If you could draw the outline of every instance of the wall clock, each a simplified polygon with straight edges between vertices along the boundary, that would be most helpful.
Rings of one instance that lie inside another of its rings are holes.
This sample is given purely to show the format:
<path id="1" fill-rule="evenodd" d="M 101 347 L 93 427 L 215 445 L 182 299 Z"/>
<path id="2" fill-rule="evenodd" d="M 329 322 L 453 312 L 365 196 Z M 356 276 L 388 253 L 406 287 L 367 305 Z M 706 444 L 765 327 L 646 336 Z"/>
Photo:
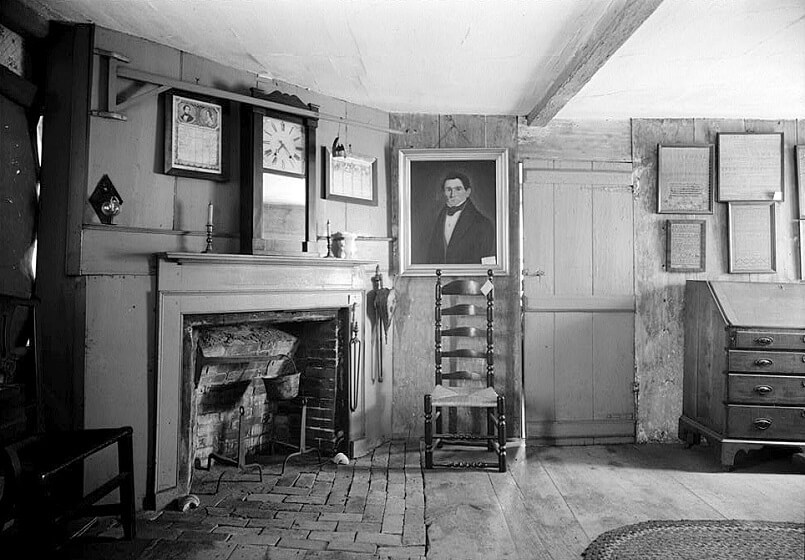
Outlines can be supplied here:
<path id="1" fill-rule="evenodd" d="M 298 97 L 277 91 L 267 94 L 259 90 L 252 90 L 257 103 L 242 113 L 241 138 L 241 252 L 249 254 L 318 254 L 315 217 L 318 188 L 316 177 L 316 131 L 319 117 L 317 105 L 303 103 Z"/>
<path id="2" fill-rule="evenodd" d="M 307 147 L 306 130 L 302 123 L 291 120 L 269 116 L 263 116 L 263 138 L 262 157 L 264 169 L 299 175 L 304 175 L 306 171 L 306 153 Z"/>

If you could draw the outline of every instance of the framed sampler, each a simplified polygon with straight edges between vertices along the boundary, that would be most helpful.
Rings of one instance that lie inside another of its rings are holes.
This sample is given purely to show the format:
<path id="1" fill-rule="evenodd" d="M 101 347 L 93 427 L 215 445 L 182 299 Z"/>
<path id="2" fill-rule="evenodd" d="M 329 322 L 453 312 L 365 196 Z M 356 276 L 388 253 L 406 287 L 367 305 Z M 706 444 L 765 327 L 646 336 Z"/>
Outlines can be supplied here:
<path id="1" fill-rule="evenodd" d="M 776 202 L 766 203 L 729 203 L 728 208 L 728 231 L 729 273 L 776 273 Z"/>
<path id="2" fill-rule="evenodd" d="M 702 220 L 666 220 L 666 272 L 703 272 L 706 268 L 706 222 Z"/>
<path id="3" fill-rule="evenodd" d="M 714 145 L 658 145 L 658 214 L 713 214 L 713 171 Z"/>
<path id="4" fill-rule="evenodd" d="M 177 92 L 169 92 L 165 94 L 164 153 L 164 173 L 172 175 L 220 181 L 228 180 L 228 168 L 227 153 L 223 146 L 227 131 L 227 105 L 212 99 L 191 96 Z"/>
<path id="5" fill-rule="evenodd" d="M 756 201 L 784 201 L 784 172 L 783 133 L 718 133 L 718 202 Z"/>

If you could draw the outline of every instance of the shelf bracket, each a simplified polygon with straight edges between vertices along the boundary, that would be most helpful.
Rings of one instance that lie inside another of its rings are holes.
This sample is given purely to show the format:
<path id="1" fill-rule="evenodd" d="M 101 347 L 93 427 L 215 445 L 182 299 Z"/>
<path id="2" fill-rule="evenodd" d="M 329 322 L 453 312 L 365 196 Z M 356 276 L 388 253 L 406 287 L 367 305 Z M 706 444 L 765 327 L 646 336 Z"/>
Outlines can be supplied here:
<path id="1" fill-rule="evenodd" d="M 115 120 L 126 121 L 127 117 L 119 111 L 132 104 L 126 101 L 122 104 L 118 104 L 117 97 L 118 82 L 117 77 L 117 70 L 120 64 L 127 64 L 131 61 L 128 57 L 116 52 L 98 48 L 94 48 L 93 53 L 100 58 L 102 65 L 105 65 L 105 73 L 101 71 L 101 81 L 105 78 L 106 84 L 105 92 L 103 89 L 103 80 L 101 83 L 101 90 L 99 93 L 99 104 L 102 108 L 90 110 L 90 115 Z M 145 94 L 139 94 L 135 97 L 140 97 Z"/>

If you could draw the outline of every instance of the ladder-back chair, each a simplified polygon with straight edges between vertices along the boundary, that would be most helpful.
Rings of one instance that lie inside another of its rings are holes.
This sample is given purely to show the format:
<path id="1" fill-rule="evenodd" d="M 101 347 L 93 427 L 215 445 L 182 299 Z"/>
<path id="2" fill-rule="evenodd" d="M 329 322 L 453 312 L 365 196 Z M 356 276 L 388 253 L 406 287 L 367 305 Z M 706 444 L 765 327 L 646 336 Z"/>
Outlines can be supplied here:
<path id="1" fill-rule="evenodd" d="M 495 388 L 494 356 L 494 287 L 492 270 L 488 270 L 485 283 L 470 279 L 456 279 L 442 285 L 442 271 L 437 269 L 435 291 L 435 385 L 433 391 L 424 397 L 425 420 L 425 468 L 430 469 L 436 466 L 482 468 L 497 468 L 501 473 L 506 471 L 506 440 L 505 397 Z M 445 410 L 453 408 L 482 409 L 486 414 L 486 433 L 452 431 L 442 429 Z M 439 463 L 434 462 L 434 451 L 446 444 L 470 446 L 481 444 L 498 456 L 495 462 L 479 461 Z M 483 364 L 483 371 L 457 369 L 467 362 Z M 444 329 L 443 319 L 451 323 Z M 485 328 L 480 326 L 485 316 Z"/>

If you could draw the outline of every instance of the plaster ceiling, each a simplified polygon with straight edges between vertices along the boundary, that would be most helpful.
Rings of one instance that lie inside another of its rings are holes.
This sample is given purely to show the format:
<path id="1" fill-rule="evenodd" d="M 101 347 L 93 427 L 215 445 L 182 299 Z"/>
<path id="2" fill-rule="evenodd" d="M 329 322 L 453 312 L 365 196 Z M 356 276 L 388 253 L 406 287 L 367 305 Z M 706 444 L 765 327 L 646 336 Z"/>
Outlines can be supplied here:
<path id="1" fill-rule="evenodd" d="M 311 89 L 330 96 L 392 112 L 505 114 L 528 115 L 567 68 L 607 11 L 625 0 L 396 0 L 302 0 L 22 0 L 26 4 L 51 19 L 87 22 L 148 39 L 235 67 Z M 557 114 L 559 118 L 650 117 L 686 116 L 782 118 L 805 117 L 805 2 L 799 0 L 665 0 L 596 73 Z"/>

